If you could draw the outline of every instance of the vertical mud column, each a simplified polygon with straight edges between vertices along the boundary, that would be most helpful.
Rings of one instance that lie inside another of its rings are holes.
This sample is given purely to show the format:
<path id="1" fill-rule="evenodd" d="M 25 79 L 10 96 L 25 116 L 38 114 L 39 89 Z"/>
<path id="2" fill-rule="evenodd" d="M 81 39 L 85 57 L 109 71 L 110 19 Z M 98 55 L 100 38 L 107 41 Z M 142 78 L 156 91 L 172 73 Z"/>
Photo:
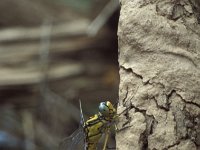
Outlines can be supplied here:
<path id="1" fill-rule="evenodd" d="M 121 0 L 121 10 L 118 33 L 119 41 L 119 51 L 120 81 L 118 114 L 127 108 L 130 108 L 120 116 L 118 126 L 119 130 L 116 135 L 117 147 L 118 150 L 196 150 L 200 149 L 200 23 L 200 2 L 196 0 Z"/>

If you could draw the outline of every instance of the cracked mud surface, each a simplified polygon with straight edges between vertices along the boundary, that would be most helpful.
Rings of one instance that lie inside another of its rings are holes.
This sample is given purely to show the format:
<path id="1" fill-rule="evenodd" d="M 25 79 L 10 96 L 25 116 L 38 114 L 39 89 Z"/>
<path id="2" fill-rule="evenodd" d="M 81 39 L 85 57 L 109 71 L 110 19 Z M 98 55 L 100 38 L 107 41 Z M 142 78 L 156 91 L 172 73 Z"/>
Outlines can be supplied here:
<path id="1" fill-rule="evenodd" d="M 120 76 L 120 84 L 118 112 L 121 112 L 127 108 L 129 108 L 124 115 L 120 115 L 118 128 L 122 129 L 118 132 L 116 137 L 118 150 L 124 149 L 131 150 L 169 150 L 196 150 L 200 149 L 200 34 L 199 15 L 200 2 L 193 0 L 184 0 L 180 1 L 176 0 L 121 0 L 121 10 L 118 33 L 119 39 L 119 54 Z"/>

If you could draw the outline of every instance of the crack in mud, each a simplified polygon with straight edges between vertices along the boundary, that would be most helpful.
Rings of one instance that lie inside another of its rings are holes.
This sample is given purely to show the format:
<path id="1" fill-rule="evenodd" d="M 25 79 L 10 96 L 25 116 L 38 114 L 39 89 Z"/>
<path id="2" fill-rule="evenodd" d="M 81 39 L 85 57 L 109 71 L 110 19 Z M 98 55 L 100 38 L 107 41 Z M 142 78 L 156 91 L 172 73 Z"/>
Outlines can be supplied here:
<path id="1" fill-rule="evenodd" d="M 200 108 L 200 104 L 198 104 L 194 102 L 185 100 L 182 96 L 182 95 L 178 93 L 174 90 L 177 95 L 178 96 L 179 96 L 184 103 L 187 104 L 193 105 L 199 108 Z"/>
<path id="2" fill-rule="evenodd" d="M 135 76 L 142 80 L 143 80 L 143 76 L 135 72 L 134 72 L 132 68 L 126 68 L 125 66 L 121 65 L 120 64 L 120 68 L 126 71 L 126 72 L 134 74 Z"/>
<path id="3" fill-rule="evenodd" d="M 172 111 L 174 117 L 175 127 L 175 134 L 178 139 L 175 143 L 164 148 L 163 150 L 166 150 L 174 147 L 180 144 L 181 140 L 189 139 L 193 141 L 196 146 L 200 145 L 199 144 L 197 140 L 197 135 L 198 133 L 194 126 L 190 127 L 186 127 L 187 125 L 185 123 L 185 118 L 183 118 L 184 122 L 183 126 L 180 127 L 185 127 L 187 130 L 185 135 L 184 131 L 180 132 L 178 129 L 181 124 L 178 124 L 180 120 L 177 117 L 176 110 L 170 109 L 172 108 L 171 103 L 172 103 L 170 100 L 173 94 L 174 94 L 180 98 L 182 102 L 184 102 L 183 106 L 183 110 L 179 110 L 185 115 L 185 110 L 186 104 L 192 105 L 196 107 L 200 108 L 200 105 L 194 102 L 190 101 L 188 101 L 182 97 L 182 96 L 175 88 L 171 89 L 169 93 L 166 93 L 166 86 L 162 83 L 158 82 L 150 82 L 151 79 L 146 82 L 143 82 L 143 76 L 139 74 L 134 72 L 135 71 L 131 68 L 127 68 L 123 66 L 120 66 L 120 68 L 128 72 L 129 73 L 131 73 L 139 79 L 142 80 L 143 86 L 151 85 L 156 86 L 161 85 L 162 88 L 165 96 L 166 96 L 166 102 L 164 103 L 164 107 L 163 105 L 159 105 L 158 100 L 157 100 L 155 95 L 150 98 L 151 99 L 155 102 L 157 108 L 160 109 L 164 110 L 166 112 Z M 149 135 L 153 134 L 156 127 L 158 123 L 154 117 L 153 115 L 147 115 L 146 112 L 147 110 L 136 107 L 131 101 L 132 100 L 134 96 L 133 95 L 130 99 L 129 96 L 129 88 L 127 85 L 125 97 L 123 100 L 124 107 L 129 108 L 126 113 L 125 116 L 127 121 L 123 124 L 123 126 L 122 130 L 127 129 L 131 127 L 130 123 L 132 118 L 129 115 L 129 110 L 134 109 L 136 113 L 137 112 L 138 112 L 142 113 L 145 118 L 146 128 L 143 133 L 140 134 L 140 136 L 139 143 L 140 143 L 142 147 L 141 149 L 143 150 L 147 150 L 148 148 L 149 141 L 148 140 Z M 195 117 L 189 114 L 189 118 L 193 118 L 193 121 Z M 193 124 L 194 124 L 194 120 L 193 122 Z M 129 102 L 131 103 L 126 103 Z M 191 132 L 193 133 L 188 133 Z"/>
<path id="4" fill-rule="evenodd" d="M 180 144 L 180 141 L 179 141 L 175 142 L 175 143 L 164 148 L 163 150 L 169 150 L 167 149 L 172 148 Z"/>

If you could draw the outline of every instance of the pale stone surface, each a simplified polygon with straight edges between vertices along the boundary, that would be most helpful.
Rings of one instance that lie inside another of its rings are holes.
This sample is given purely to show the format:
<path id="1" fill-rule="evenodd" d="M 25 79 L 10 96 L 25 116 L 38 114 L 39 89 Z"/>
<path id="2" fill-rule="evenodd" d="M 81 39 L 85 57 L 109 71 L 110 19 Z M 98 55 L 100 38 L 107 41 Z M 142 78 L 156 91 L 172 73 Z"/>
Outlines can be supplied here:
<path id="1" fill-rule="evenodd" d="M 120 111 L 130 107 L 129 111 L 120 116 L 119 127 L 121 131 L 117 132 L 117 149 L 129 150 L 133 149 L 140 150 L 150 149 L 151 150 L 161 150 L 170 149 L 185 150 L 189 149 L 194 150 L 200 149 L 200 27 L 199 23 L 200 17 L 200 2 L 196 0 L 121 0 L 121 9 L 118 32 L 119 40 L 120 89 L 119 94 L 119 109 Z"/>

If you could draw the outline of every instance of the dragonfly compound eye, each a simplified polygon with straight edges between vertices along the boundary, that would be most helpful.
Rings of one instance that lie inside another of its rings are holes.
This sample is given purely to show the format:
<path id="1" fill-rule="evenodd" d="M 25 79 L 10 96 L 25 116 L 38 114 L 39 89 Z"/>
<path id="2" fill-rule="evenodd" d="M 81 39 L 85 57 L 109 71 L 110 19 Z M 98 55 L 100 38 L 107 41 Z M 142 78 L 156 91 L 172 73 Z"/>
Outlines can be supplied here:
<path id="1" fill-rule="evenodd" d="M 99 111 L 102 115 L 106 117 L 109 116 L 109 109 L 105 102 L 101 102 L 99 106 Z"/>

